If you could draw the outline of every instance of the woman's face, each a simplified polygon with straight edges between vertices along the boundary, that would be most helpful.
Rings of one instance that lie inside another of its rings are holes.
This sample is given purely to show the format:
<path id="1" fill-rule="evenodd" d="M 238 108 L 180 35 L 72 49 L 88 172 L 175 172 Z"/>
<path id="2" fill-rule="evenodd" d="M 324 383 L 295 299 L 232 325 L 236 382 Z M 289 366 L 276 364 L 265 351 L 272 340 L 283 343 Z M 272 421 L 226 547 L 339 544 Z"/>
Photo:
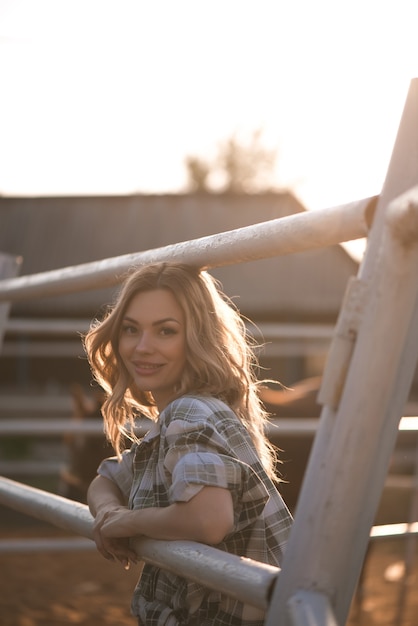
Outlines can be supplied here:
<path id="1" fill-rule="evenodd" d="M 165 289 L 157 289 L 149 291 L 141 292 L 133 297 L 125 312 L 122 322 L 119 339 L 119 354 L 133 381 L 138 390 L 151 393 L 160 411 L 175 397 L 175 388 L 182 376 L 186 362 L 186 350 L 185 319 L 183 311 L 170 291 Z"/>

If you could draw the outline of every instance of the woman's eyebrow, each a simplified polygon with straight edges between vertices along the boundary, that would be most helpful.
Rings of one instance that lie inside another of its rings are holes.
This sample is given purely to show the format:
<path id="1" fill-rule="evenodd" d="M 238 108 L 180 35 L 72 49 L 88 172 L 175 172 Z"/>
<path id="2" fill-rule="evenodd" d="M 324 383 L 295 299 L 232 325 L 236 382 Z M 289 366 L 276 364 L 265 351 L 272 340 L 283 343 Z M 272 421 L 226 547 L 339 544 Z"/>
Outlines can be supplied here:
<path id="1" fill-rule="evenodd" d="M 180 322 L 176 319 L 171 317 L 167 317 L 160 320 L 158 320 L 154 322 L 153 323 L 154 326 L 166 323 L 167 322 L 174 322 L 178 324 L 180 324 Z"/>
<path id="2" fill-rule="evenodd" d="M 176 319 L 171 317 L 167 317 L 160 320 L 157 320 L 151 324 L 155 326 L 163 324 L 167 322 L 174 322 L 180 325 L 180 322 Z M 132 323 L 138 325 L 138 321 L 128 316 L 123 317 L 123 321 L 127 321 Z"/>
<path id="3" fill-rule="evenodd" d="M 123 321 L 126 321 L 131 322 L 135 324 L 137 324 L 137 321 L 135 319 L 128 316 L 124 316 L 123 319 Z"/>

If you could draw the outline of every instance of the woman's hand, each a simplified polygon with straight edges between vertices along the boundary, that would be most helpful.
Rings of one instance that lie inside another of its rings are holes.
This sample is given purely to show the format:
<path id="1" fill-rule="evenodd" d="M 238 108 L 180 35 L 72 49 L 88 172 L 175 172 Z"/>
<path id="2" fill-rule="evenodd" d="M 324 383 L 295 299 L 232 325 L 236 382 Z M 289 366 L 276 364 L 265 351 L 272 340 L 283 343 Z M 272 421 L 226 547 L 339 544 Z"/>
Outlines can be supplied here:
<path id="1" fill-rule="evenodd" d="M 93 528 L 93 537 L 99 552 L 108 560 L 118 560 L 128 570 L 130 562 L 136 563 L 138 559 L 137 554 L 129 547 L 129 537 L 136 533 L 129 529 L 126 522 L 130 519 L 132 512 L 122 505 L 109 507 L 109 505 L 98 509 L 95 518 Z"/>
<path id="2" fill-rule="evenodd" d="M 127 570 L 131 561 L 136 563 L 138 559 L 135 552 L 129 546 L 129 537 L 134 535 L 135 533 L 119 535 L 117 529 L 115 533 L 104 532 L 103 528 L 112 513 L 117 512 L 128 515 L 129 511 L 125 505 L 124 499 L 122 493 L 114 482 L 99 474 L 90 484 L 87 496 L 88 504 L 91 512 L 95 519 L 93 527 L 93 537 L 99 552 L 107 559 L 120 561 Z"/>

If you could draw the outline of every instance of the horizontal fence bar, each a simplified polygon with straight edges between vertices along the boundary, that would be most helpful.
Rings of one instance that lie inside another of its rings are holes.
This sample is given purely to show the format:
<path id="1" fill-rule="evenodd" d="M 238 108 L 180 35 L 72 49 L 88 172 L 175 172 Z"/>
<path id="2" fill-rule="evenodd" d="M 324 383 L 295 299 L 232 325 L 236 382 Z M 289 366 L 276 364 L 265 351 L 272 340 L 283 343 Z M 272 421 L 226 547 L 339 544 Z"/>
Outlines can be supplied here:
<path id="1" fill-rule="evenodd" d="M 75 335 L 84 334 L 89 330 L 91 319 L 63 319 L 50 317 L 37 319 L 27 318 L 11 318 L 7 320 L 5 327 L 5 335 L 10 335 L 30 337 L 45 337 L 66 336 L 71 338 Z M 265 340 L 312 339 L 331 340 L 336 325 L 324 323 L 297 323 L 261 322 L 256 325 L 248 324 L 247 331 L 258 340 Z"/>
<path id="2" fill-rule="evenodd" d="M 126 274 L 132 267 L 159 261 L 172 261 L 181 262 L 207 269 L 311 250 L 365 237 L 368 233 L 377 197 L 372 197 L 355 202 L 319 210 L 303 212 L 253 225 L 159 248 L 120 256 L 17 278 L 7 279 L 0 281 L 0 301 L 8 301 L 60 295 L 75 292 L 112 286 L 121 282 Z"/>
<path id="3" fill-rule="evenodd" d="M 0 437 L 19 435 L 24 436 L 39 436 L 54 437 L 66 434 L 80 434 L 88 436 L 103 436 L 103 421 L 99 418 L 94 419 L 90 418 L 81 420 L 75 419 L 49 418 L 39 419 L 21 418 L 9 419 L 0 419 Z M 267 435 L 313 435 L 317 429 L 318 418 L 280 418 L 271 421 L 267 426 Z M 135 432 L 138 436 L 142 436 L 149 430 L 150 424 L 149 420 L 144 419 L 137 422 Z"/>
<path id="4" fill-rule="evenodd" d="M 53 337 L 58 336 L 73 336 L 79 334 L 83 334 L 87 332 L 90 326 L 91 320 L 86 318 L 84 319 L 44 318 L 35 319 L 31 318 L 16 318 L 7 319 L 5 327 L 5 333 L 9 335 L 14 335 L 18 336 L 22 335 L 30 337 L 37 336 Z"/>
<path id="5" fill-rule="evenodd" d="M 247 604 L 263 609 L 267 608 L 271 590 L 281 569 L 269 565 L 233 555 L 209 546 L 189 541 L 164 541 L 148 539 L 135 539 L 133 546 L 139 557 L 146 562 L 174 573 L 181 572 L 182 576 L 213 590 L 219 591 Z M 79 534 L 88 538 L 93 539 L 93 519 L 86 505 L 4 478 L 0 476 L 0 503 L 22 513 L 52 524 L 62 529 Z"/>
<path id="6" fill-rule="evenodd" d="M 42 419 L 30 418 L 0 419 L 0 437 L 5 437 L 18 435 L 23 436 L 33 436 L 52 437 L 61 436 L 65 434 L 78 434 L 88 436 L 104 436 L 103 421 L 99 418 L 82 418 L 84 419 L 58 418 L 51 417 Z"/>
<path id="7" fill-rule="evenodd" d="M 96 549 L 94 542 L 88 538 L 78 537 L 53 537 L 29 538 L 25 537 L 23 538 L 14 538 L 0 539 L 0 554 L 5 554 L 10 553 L 14 554 L 19 553 L 39 552 L 76 551 L 91 551 Z"/>
<path id="8" fill-rule="evenodd" d="M 17 412 L 23 412 L 26 414 L 34 415 L 40 413 L 46 413 L 50 415 L 59 415 L 64 416 L 72 415 L 74 410 L 74 404 L 70 393 L 45 393 L 41 396 L 41 391 L 34 393 L 19 393 L 18 388 L 15 393 L 8 392 L 0 395 L 0 410 L 4 415 L 7 411 L 13 414 Z"/>
<path id="9" fill-rule="evenodd" d="M 58 461 L 36 460 L 15 459 L 11 460 L 0 460 L 0 476 L 12 477 L 19 477 L 47 476 L 57 478 L 62 470 L 67 468 L 66 459 Z M 389 474 L 385 482 L 385 488 L 389 489 L 404 490 L 411 491 L 415 489 L 415 476 L 410 474 Z M 401 452 L 399 456 L 403 461 L 405 455 Z"/>
<path id="10" fill-rule="evenodd" d="M 3 347 L 1 354 L 1 358 L 12 358 L 20 360 L 35 358 L 40 358 L 44 359 L 53 358 L 61 359 L 68 358 L 85 358 L 85 353 L 79 340 L 75 340 L 62 342 L 52 341 L 43 341 L 21 340 L 19 339 L 15 341 L 7 340 L 3 343 Z M 320 355 L 325 356 L 329 345 L 329 340 L 317 339 L 286 339 L 279 342 L 268 341 L 260 348 L 256 348 L 257 355 L 261 354 L 265 357 L 303 357 L 309 355 Z"/>
<path id="11" fill-rule="evenodd" d="M 370 534 L 370 539 L 380 539 L 389 538 L 406 537 L 413 534 L 418 534 L 418 521 L 413 523 L 400 523 L 381 525 L 372 527 Z"/>
<path id="12" fill-rule="evenodd" d="M 66 434 L 80 434 L 88 436 L 103 436 L 103 424 L 101 420 L 89 418 L 80 420 L 75 419 L 51 418 L 45 419 L 28 418 L 0 419 L 0 437 L 4 437 L 18 435 L 31 436 L 54 437 Z M 320 418 L 297 418 L 272 418 L 266 426 L 267 436 L 310 436 L 316 433 Z M 418 416 L 408 416 L 401 419 L 399 426 L 399 431 L 417 433 L 418 429 Z M 138 436 L 143 436 L 149 428 L 150 422 L 145 419 L 138 422 L 135 431 Z"/>
<path id="13" fill-rule="evenodd" d="M 18 477 L 31 477 L 35 476 L 52 477 L 58 477 L 65 462 L 65 460 L 60 461 L 50 460 L 25 460 L 21 459 L 7 460 L 0 459 L 0 475 Z"/>
<path id="14" fill-rule="evenodd" d="M 61 320 L 52 318 L 33 320 L 21 318 L 11 319 L 6 323 L 5 338 L 1 356 L 11 358 L 51 358 L 86 357 L 79 334 L 84 334 L 88 331 L 91 320 Z M 261 345 L 256 351 L 265 355 L 285 356 L 294 355 L 300 356 L 319 352 L 323 354 L 327 350 L 333 334 L 334 325 L 328 324 L 304 324 L 262 323 L 256 326 L 248 324 L 248 333 Z"/>
<path id="15" fill-rule="evenodd" d="M 1 357 L 6 358 L 26 359 L 33 358 L 58 358 L 62 359 L 71 358 L 85 358 L 85 353 L 79 339 L 71 341 L 36 341 L 19 338 L 16 342 L 8 341 L 4 341 L 1 353 Z"/>

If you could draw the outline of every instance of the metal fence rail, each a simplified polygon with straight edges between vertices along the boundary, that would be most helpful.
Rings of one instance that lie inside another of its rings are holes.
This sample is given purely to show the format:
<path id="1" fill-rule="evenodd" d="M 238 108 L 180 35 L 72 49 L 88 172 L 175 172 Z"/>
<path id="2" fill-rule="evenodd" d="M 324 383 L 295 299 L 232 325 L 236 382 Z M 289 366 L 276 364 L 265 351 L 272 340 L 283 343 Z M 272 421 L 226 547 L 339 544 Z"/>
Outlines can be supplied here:
<path id="1" fill-rule="evenodd" d="M 72 419 L 62 418 L 22 419 L 0 419 L 0 437 L 20 435 L 29 436 L 55 437 L 67 434 L 80 434 L 88 436 L 103 436 L 103 426 L 100 420 L 91 418 L 85 418 L 81 421 Z M 273 418 L 266 426 L 267 437 L 274 435 L 314 436 L 318 429 L 319 418 L 313 417 L 304 418 Z M 401 418 L 399 425 L 399 432 L 418 432 L 418 416 L 407 416 Z M 144 419 L 138 421 L 135 431 L 138 436 L 143 436 L 149 428 L 150 421 Z"/>
<path id="2" fill-rule="evenodd" d="M 161 261 L 173 261 L 182 262 L 202 268 L 211 268 L 257 260 L 315 249 L 365 237 L 369 231 L 377 198 L 373 197 L 347 204 L 315 211 L 300 213 L 221 233 L 146 251 L 36 274 L 7 279 L 0 281 L 0 302 L 60 295 L 74 292 L 111 286 L 120 283 L 128 270 L 135 266 Z"/>
<path id="3" fill-rule="evenodd" d="M 189 541 L 160 541 L 148 539 L 138 539 L 133 542 L 133 547 L 142 560 L 173 572 L 181 571 L 186 578 L 217 591 L 225 593 L 238 600 L 262 609 L 266 609 L 271 592 L 280 570 L 272 566 L 235 556 L 209 546 Z M 4 505 L 52 524 L 60 528 L 93 539 L 92 529 L 93 519 L 86 505 L 31 487 L 19 483 L 0 476 L 0 502 Z"/>
<path id="4" fill-rule="evenodd" d="M 349 286 L 340 314 L 324 375 L 324 381 L 319 400 L 323 406 L 319 430 L 314 442 L 298 502 L 298 509 L 282 566 L 282 574 L 275 588 L 265 626 L 294 625 L 294 618 L 286 608 L 300 590 L 321 590 L 333 607 L 338 624 L 345 624 L 367 546 L 371 526 L 386 475 L 399 421 L 409 392 L 418 357 L 418 170 L 416 157 L 418 153 L 418 78 L 411 84 L 385 182 L 379 201 L 366 252 L 357 277 Z"/>

